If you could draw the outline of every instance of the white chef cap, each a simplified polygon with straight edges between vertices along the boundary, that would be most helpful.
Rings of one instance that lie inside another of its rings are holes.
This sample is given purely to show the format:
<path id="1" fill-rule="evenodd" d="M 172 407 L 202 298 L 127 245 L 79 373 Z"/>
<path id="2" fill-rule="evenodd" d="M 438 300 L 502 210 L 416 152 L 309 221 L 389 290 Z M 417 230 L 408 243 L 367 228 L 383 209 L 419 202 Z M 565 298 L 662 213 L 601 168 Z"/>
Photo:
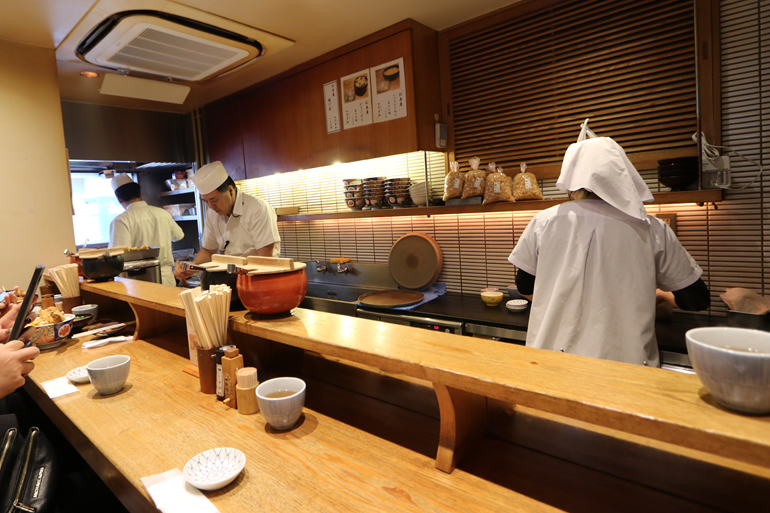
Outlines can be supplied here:
<path id="1" fill-rule="evenodd" d="M 120 187 L 127 184 L 131 183 L 135 183 L 126 173 L 122 173 L 114 176 L 111 181 L 111 186 L 114 192 Z"/>
<path id="2" fill-rule="evenodd" d="M 556 184 L 557 188 L 563 191 L 575 191 L 582 188 L 592 192 L 609 204 L 628 215 L 647 222 L 647 215 L 643 203 L 654 199 L 650 191 L 620 145 L 609 137 L 598 137 L 571 144 L 564 157 L 560 176 Z"/>
<path id="3" fill-rule="evenodd" d="M 229 175 L 220 161 L 215 161 L 200 168 L 194 175 L 192 179 L 193 183 L 202 195 L 208 194 L 220 187 L 227 179 Z"/>

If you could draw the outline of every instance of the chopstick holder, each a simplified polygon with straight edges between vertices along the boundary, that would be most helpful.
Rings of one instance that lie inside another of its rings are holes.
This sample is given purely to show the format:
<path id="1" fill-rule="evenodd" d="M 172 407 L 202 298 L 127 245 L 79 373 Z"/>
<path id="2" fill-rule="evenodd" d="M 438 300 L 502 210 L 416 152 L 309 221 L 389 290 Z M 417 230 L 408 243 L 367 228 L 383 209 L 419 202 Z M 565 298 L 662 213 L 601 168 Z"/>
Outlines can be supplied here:
<path id="1" fill-rule="evenodd" d="M 158 509 L 163 513 L 219 513 L 219 511 L 203 493 L 186 482 L 181 472 L 176 468 L 163 473 L 146 477 L 140 479 Z"/>

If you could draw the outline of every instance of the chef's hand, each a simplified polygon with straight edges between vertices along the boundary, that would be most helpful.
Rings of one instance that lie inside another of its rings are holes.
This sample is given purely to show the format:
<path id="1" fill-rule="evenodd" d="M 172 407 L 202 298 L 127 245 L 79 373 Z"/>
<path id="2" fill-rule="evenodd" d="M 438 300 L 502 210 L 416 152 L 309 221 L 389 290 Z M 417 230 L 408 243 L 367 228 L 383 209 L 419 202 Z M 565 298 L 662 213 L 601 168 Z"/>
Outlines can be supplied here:
<path id="1" fill-rule="evenodd" d="M 177 262 L 174 268 L 173 273 L 176 278 L 183 284 L 185 284 L 187 279 L 198 271 L 188 270 L 186 271 L 182 270 L 180 262 Z"/>
<path id="2" fill-rule="evenodd" d="M 656 291 L 656 304 L 659 305 L 663 303 L 668 303 L 672 306 L 677 307 L 673 292 L 667 292 L 662 290 L 658 288 Z"/>
<path id="3" fill-rule="evenodd" d="M 24 343 L 18 340 L 14 340 L 0 346 L 0 398 L 9 394 L 24 384 L 24 377 L 34 369 L 34 363 L 28 361 L 37 357 L 40 353 L 39 349 L 35 347 L 24 348 Z"/>

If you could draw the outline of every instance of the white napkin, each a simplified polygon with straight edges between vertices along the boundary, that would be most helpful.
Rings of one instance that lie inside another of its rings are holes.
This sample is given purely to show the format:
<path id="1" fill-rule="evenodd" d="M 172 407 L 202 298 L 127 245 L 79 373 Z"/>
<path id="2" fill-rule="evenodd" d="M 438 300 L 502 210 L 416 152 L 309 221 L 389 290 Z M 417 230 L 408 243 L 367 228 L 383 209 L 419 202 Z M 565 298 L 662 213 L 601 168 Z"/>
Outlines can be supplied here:
<path id="1" fill-rule="evenodd" d="M 201 491 L 186 482 L 182 474 L 178 469 L 173 469 L 157 475 L 146 477 L 140 479 L 150 495 L 158 509 L 163 513 L 219 513 L 219 511 Z"/>
<path id="2" fill-rule="evenodd" d="M 73 385 L 71 383 L 66 376 L 40 383 L 50 398 L 54 398 L 72 393 L 78 392 L 78 389 Z"/>

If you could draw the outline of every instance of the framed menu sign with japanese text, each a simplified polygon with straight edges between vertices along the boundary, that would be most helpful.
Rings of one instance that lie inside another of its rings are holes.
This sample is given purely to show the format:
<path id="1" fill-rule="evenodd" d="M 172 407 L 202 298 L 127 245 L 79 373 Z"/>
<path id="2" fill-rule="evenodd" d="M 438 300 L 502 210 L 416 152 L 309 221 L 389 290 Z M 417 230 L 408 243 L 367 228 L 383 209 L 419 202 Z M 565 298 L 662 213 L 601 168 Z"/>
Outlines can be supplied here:
<path id="1" fill-rule="evenodd" d="M 337 80 L 327 83 L 323 85 L 324 92 L 324 96 L 326 117 L 327 133 L 339 132 L 341 130 L 340 119 L 340 114 L 338 93 Z"/>
<path id="2" fill-rule="evenodd" d="M 371 68 L 372 85 L 373 107 L 374 123 L 387 121 L 407 116 L 406 96 L 403 57 L 399 59 Z"/>
<path id="3" fill-rule="evenodd" d="M 345 129 L 371 124 L 372 118 L 371 87 L 369 70 L 368 69 L 343 77 L 340 81 L 342 85 L 342 91 L 343 121 Z"/>

